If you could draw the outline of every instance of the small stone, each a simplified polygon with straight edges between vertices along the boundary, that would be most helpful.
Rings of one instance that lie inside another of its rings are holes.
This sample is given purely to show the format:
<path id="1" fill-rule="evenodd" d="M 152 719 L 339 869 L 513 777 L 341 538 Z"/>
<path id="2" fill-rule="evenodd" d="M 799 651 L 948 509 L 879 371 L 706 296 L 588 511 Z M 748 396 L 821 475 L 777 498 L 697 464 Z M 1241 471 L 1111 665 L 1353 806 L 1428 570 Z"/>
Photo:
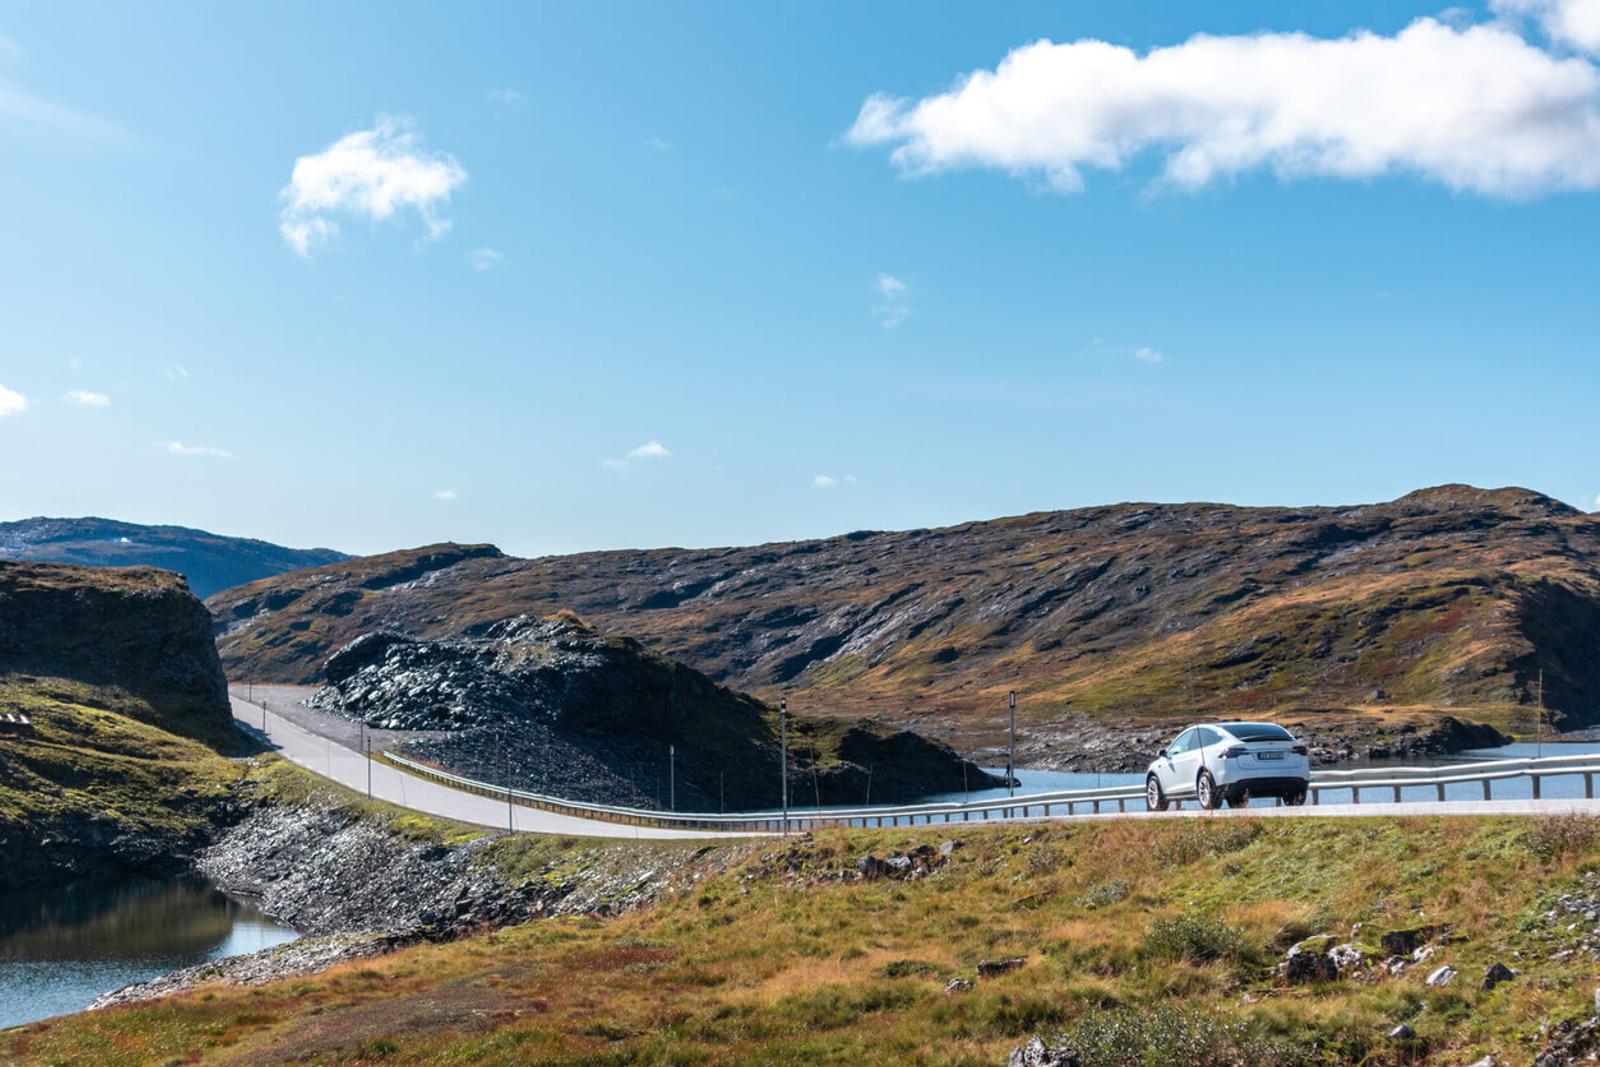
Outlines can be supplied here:
<path id="1" fill-rule="evenodd" d="M 1408 1041 L 1415 1037 L 1415 1031 L 1407 1024 L 1401 1023 L 1389 1031 L 1387 1036 L 1390 1040 L 1397 1041 Z"/>
<path id="2" fill-rule="evenodd" d="M 949 980 L 946 984 L 943 991 L 945 996 L 950 996 L 968 991 L 973 988 L 974 982 L 971 978 L 957 977 Z"/>
<path id="3" fill-rule="evenodd" d="M 945 840 L 938 848 L 939 855 L 948 859 L 956 849 L 960 848 L 964 843 L 959 839 Z"/>
<path id="4" fill-rule="evenodd" d="M 1036 1034 L 1022 1046 L 1013 1050 L 1008 1059 L 1008 1067 L 1077 1067 L 1077 1059 L 1069 1053 L 1053 1050 L 1047 1047 Z"/>
<path id="5" fill-rule="evenodd" d="M 1363 958 L 1361 952 L 1349 943 L 1339 945 L 1329 949 L 1328 955 L 1337 970 L 1342 974 L 1355 969 L 1359 966 Z"/>
<path id="6" fill-rule="evenodd" d="M 1495 962 L 1486 969 L 1483 986 L 1486 991 L 1491 990 L 1501 983 L 1510 980 L 1516 976 L 1515 972 L 1501 962 Z"/>
<path id="7" fill-rule="evenodd" d="M 1437 969 L 1428 975 L 1425 981 L 1425 985 L 1431 987 L 1440 987 L 1449 983 L 1457 974 L 1456 969 L 1447 964 Z"/>

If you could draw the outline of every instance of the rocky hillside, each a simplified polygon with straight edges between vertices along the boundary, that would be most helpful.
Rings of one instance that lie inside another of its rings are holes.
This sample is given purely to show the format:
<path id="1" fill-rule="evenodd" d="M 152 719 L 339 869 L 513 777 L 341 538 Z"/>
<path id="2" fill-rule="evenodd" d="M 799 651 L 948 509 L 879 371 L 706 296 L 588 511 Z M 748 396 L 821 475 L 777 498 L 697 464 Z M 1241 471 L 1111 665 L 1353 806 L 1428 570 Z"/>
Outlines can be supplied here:
<path id="1" fill-rule="evenodd" d="M 327 548 L 291 549 L 257 540 L 222 536 L 185 527 L 140 525 L 99 518 L 36 518 L 0 523 L 0 559 L 65 563 L 101 567 L 148 566 L 174 571 L 185 576 L 196 595 L 204 598 L 228 587 L 297 569 L 346 560 L 348 555 Z"/>
<path id="2" fill-rule="evenodd" d="M 235 744 L 223 677 L 203 606 L 173 573 L 144 568 L 110 571 L 50 564 L 0 563 L 0 713 L 28 718 L 30 725 L 0 735 L 0 889 L 71 877 L 108 877 L 135 871 L 166 871 L 180 868 L 226 813 L 237 768 L 217 750 Z"/>
<path id="3" fill-rule="evenodd" d="M 569 613 L 542 620 L 521 617 L 492 625 L 475 637 L 423 641 L 390 633 L 365 634 L 328 659 L 325 685 L 312 705 L 390 730 L 429 732 L 405 745 L 405 751 L 464 773 L 568 798 L 663 807 L 671 800 L 674 774 L 669 768 L 669 746 L 675 747 L 676 800 L 681 810 L 751 809 L 779 805 L 779 720 L 775 709 L 710 681 L 697 671 L 648 651 L 631 639 L 594 630 Z M 842 724 L 796 715 L 790 723 L 792 790 L 795 804 L 896 801 L 1000 783 L 944 746 L 906 731 L 888 731 L 867 722 Z"/>
<path id="4" fill-rule="evenodd" d="M 489 546 L 444 545 L 342 563 L 252 583 L 211 599 L 223 659 L 234 677 L 310 682 L 328 653 L 362 633 L 381 629 L 428 638 L 477 631 L 514 616 L 570 608 L 600 626 L 626 632 L 723 683 L 765 695 L 797 689 L 790 702 L 809 708 L 915 722 L 970 743 L 993 743 L 1004 720 L 1004 691 L 1022 690 L 1024 723 L 1036 728 L 1216 713 L 1428 719 L 1443 712 L 1526 726 L 1541 666 L 1552 719 L 1563 726 L 1600 722 L 1600 520 L 1532 491 L 1452 485 L 1423 490 L 1385 504 L 1315 508 L 1247 508 L 1214 504 L 1123 504 L 900 532 L 858 532 L 830 539 L 742 548 L 602 552 L 528 560 L 507 558 Z"/>

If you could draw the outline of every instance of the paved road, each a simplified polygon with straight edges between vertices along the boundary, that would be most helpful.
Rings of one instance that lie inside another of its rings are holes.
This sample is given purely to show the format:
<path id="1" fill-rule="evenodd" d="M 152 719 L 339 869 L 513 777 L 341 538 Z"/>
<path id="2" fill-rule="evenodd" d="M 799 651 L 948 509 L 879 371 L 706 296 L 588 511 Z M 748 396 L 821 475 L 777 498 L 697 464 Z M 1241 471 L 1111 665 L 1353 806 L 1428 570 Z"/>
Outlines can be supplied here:
<path id="1" fill-rule="evenodd" d="M 538 833 L 615 838 L 697 838 L 743 836 L 709 831 L 637 827 L 561 814 L 504 802 L 409 774 L 380 761 L 371 761 L 372 796 L 418 811 L 483 826 Z M 1137 818 L 1322 817 L 1539 815 L 1576 812 L 1600 815 L 1600 799 L 1550 798 L 1534 799 L 1423 801 L 1311 805 L 1292 807 L 1259 805 L 1244 809 L 1200 810 L 1190 801 L 1180 810 L 1157 813 L 1141 811 L 1053 815 L 1053 819 L 1095 820 Z M 258 736 L 265 716 L 267 741 L 288 760 L 359 792 L 367 792 L 369 765 L 365 757 L 343 738 L 313 732 L 303 724 L 231 695 L 234 716 L 240 724 Z"/>
<path id="2" fill-rule="evenodd" d="M 738 836 L 705 831 L 637 827 L 587 819 L 521 806 L 513 806 L 481 795 L 461 791 L 401 771 L 377 759 L 369 764 L 373 797 L 425 813 L 489 827 L 537 833 L 614 838 L 697 838 Z M 367 792 L 369 763 L 363 754 L 343 744 L 311 732 L 286 718 L 230 695 L 234 718 L 251 733 L 260 736 L 264 713 L 267 741 L 283 758 L 359 792 Z"/>

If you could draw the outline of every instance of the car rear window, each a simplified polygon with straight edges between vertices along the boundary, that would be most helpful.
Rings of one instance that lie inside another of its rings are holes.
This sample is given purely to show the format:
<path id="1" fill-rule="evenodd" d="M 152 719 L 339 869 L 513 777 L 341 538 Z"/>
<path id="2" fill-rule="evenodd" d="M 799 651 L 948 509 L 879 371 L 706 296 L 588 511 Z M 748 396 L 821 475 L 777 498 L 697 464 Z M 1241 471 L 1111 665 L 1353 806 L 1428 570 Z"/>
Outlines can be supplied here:
<path id="1" fill-rule="evenodd" d="M 1225 723 L 1224 728 L 1240 741 L 1278 741 L 1293 740 L 1292 735 L 1282 727 L 1268 723 Z"/>

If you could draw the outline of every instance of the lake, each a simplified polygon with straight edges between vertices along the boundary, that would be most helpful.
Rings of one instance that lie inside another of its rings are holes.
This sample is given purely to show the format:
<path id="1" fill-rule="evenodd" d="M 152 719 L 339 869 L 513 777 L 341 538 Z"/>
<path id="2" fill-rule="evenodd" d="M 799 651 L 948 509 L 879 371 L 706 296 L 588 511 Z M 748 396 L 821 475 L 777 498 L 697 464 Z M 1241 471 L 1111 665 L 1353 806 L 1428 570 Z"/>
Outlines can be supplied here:
<path id="1" fill-rule="evenodd" d="M 107 884 L 73 884 L 0 895 L 0 1028 L 83 1009 L 105 992 L 188 966 L 253 951 L 295 939 L 298 934 L 266 917 L 252 906 L 231 899 L 200 878 L 130 880 Z"/>

